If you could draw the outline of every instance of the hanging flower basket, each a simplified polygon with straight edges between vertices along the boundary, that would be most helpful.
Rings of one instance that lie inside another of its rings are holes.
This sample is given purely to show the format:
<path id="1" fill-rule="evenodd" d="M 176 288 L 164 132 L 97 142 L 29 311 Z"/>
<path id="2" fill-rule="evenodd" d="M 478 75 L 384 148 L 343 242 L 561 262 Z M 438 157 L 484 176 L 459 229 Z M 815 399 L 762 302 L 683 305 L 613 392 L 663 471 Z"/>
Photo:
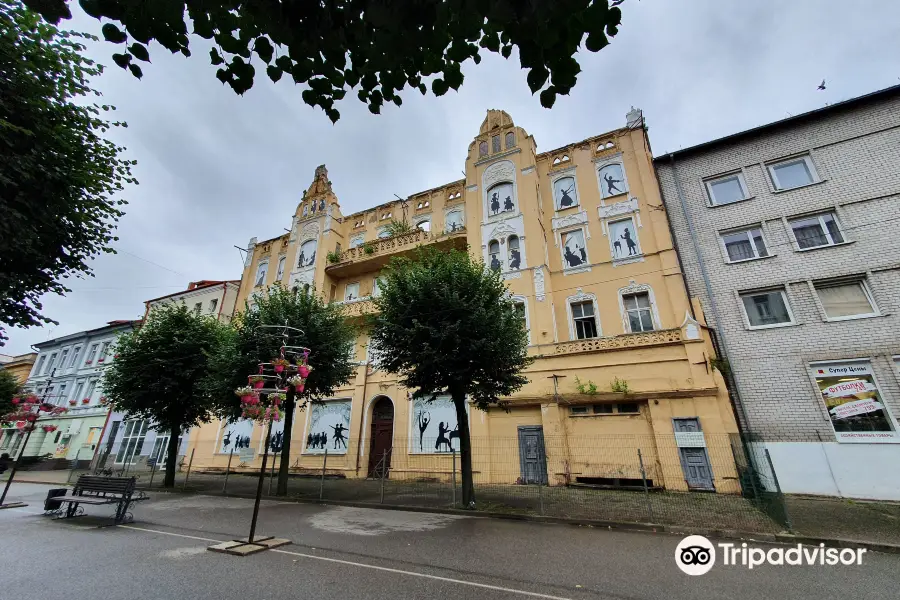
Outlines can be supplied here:
<path id="1" fill-rule="evenodd" d="M 295 388 L 295 389 L 304 385 L 305 379 L 301 375 L 297 374 L 298 375 L 294 375 L 287 380 L 287 384 Z"/>
<path id="2" fill-rule="evenodd" d="M 254 388 L 247 386 L 236 388 L 235 393 L 236 395 L 241 398 L 249 397 L 254 395 Z"/>
<path id="3" fill-rule="evenodd" d="M 255 389 L 259 389 L 264 387 L 265 383 L 265 377 L 258 375 L 254 375 L 249 377 L 249 382 Z"/>
<path id="4" fill-rule="evenodd" d="M 290 362 L 283 358 L 275 358 L 270 361 L 273 366 L 275 373 L 282 373 L 289 364 L 290 366 Z"/>
<path id="5" fill-rule="evenodd" d="M 286 395 L 282 393 L 277 393 L 273 394 L 269 394 L 268 400 L 273 406 L 277 407 L 286 401 Z"/>
<path id="6" fill-rule="evenodd" d="M 306 379 L 309 375 L 312 369 L 313 368 L 305 364 L 298 365 L 298 373 L 302 378 Z"/>

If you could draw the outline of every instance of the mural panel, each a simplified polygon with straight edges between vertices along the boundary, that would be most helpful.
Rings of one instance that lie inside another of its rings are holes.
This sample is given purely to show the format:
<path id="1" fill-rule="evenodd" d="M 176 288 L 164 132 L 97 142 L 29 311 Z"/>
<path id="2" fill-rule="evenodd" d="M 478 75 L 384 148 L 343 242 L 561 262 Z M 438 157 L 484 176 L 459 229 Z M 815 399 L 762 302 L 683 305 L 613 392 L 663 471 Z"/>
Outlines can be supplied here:
<path id="1" fill-rule="evenodd" d="M 582 230 L 577 230 L 571 231 L 562 235 L 563 249 L 563 258 L 564 268 L 570 268 L 580 266 L 587 262 L 584 234 Z"/>
<path id="2" fill-rule="evenodd" d="M 269 442 L 268 453 L 279 453 L 282 451 L 284 439 L 284 422 L 282 419 L 281 421 L 273 422 L 270 436 L 269 437 Z M 263 439 L 260 439 L 258 452 L 261 453 L 264 451 L 263 444 Z M 263 433 L 260 438 L 263 438 L 265 434 Z M 268 423 L 264 426 L 268 429 Z"/>
<path id="3" fill-rule="evenodd" d="M 227 423 L 221 432 L 218 451 L 216 452 L 227 454 L 233 451 L 238 454 L 242 449 L 250 448 L 250 441 L 254 424 L 253 420 L 243 419 L 235 422 Z"/>
<path id="4" fill-rule="evenodd" d="M 430 402 L 425 398 L 414 398 L 413 405 L 410 444 L 410 454 L 423 454 L 459 451 L 459 435 L 456 411 L 451 398 L 447 396 L 441 396 Z"/>
<path id="5" fill-rule="evenodd" d="M 305 453 L 323 454 L 327 448 L 329 454 L 347 454 L 352 401 L 348 399 L 346 400 L 329 401 L 322 404 L 316 404 L 311 407 L 305 446 Z"/>
<path id="6" fill-rule="evenodd" d="M 641 251 L 633 220 L 630 216 L 629 218 L 609 223 L 609 237 L 611 244 L 611 249 L 613 258 L 619 258 L 640 255 Z"/>

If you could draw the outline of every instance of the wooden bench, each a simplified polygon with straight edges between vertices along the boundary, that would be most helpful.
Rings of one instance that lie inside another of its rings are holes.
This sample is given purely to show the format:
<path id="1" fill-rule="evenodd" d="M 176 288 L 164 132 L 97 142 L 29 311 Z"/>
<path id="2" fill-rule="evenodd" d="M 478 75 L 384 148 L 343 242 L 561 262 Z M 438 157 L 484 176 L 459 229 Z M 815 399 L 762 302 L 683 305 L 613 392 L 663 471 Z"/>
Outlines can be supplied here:
<path id="1" fill-rule="evenodd" d="M 129 510 L 132 503 L 148 499 L 144 493 L 135 490 L 136 482 L 135 477 L 107 477 L 88 475 L 81 475 L 70 493 L 63 496 L 54 497 L 53 501 L 68 505 L 56 511 L 51 511 L 59 518 L 69 518 L 81 515 L 84 511 L 81 505 L 117 505 L 114 520 L 115 525 L 134 519 Z"/>

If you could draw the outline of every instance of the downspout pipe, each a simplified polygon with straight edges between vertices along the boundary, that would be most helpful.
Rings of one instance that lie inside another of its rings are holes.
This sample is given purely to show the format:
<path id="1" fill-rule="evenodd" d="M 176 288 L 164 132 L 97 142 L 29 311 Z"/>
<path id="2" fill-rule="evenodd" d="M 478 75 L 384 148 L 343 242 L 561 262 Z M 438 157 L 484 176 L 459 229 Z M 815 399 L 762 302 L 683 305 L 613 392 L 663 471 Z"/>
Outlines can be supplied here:
<path id="1" fill-rule="evenodd" d="M 728 351 L 728 344 L 726 336 L 709 276 L 701 251 L 696 230 L 693 221 L 687 208 L 687 204 L 681 186 L 674 154 L 669 153 L 668 158 L 676 191 L 688 229 L 689 234 L 698 263 L 710 303 L 710 308 L 714 319 L 717 325 L 716 332 L 720 337 L 722 342 L 720 349 L 724 357 L 732 366 L 734 366 Z M 749 423 L 742 399 L 741 387 L 736 374 L 736 370 L 731 368 L 731 377 L 735 385 L 736 405 L 744 424 L 745 433 L 749 433 Z"/>

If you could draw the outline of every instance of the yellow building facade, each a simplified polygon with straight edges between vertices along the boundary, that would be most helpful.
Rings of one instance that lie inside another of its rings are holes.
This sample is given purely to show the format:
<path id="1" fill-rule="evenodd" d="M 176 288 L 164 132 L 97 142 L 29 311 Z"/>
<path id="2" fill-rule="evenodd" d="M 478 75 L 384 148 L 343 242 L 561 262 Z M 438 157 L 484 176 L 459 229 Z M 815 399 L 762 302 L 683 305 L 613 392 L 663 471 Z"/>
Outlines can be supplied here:
<path id="1" fill-rule="evenodd" d="M 254 237 L 248 246 L 236 311 L 275 283 L 323 294 L 327 301 L 341 303 L 349 320 L 372 312 L 379 272 L 391 258 L 412 252 L 419 245 L 466 249 L 501 273 L 529 331 L 529 354 L 536 359 L 526 371 L 529 383 L 497 409 L 469 411 L 476 482 L 574 484 L 625 486 L 641 481 L 641 468 L 654 487 L 676 490 L 692 489 L 739 492 L 731 446 L 738 431 L 724 381 L 712 365 L 714 350 L 698 306 L 690 302 L 662 203 L 641 112 L 629 112 L 626 127 L 539 154 L 534 139 L 503 111 L 490 110 L 468 149 L 463 179 L 344 217 L 325 166 L 316 168 L 314 179 L 294 213 L 290 233 L 260 242 Z M 292 432 L 291 464 L 297 472 L 320 469 L 327 448 L 327 472 L 348 478 L 367 477 L 388 461 L 391 477 L 447 477 L 452 470 L 456 416 L 447 397 L 428 402 L 412 398 L 393 375 L 372 368 L 364 330 L 356 345 L 354 378 L 330 399 L 297 413 Z M 244 453 L 243 467 L 252 467 L 248 452 L 262 452 L 266 437 L 258 424 L 218 422 L 193 430 L 194 468 L 224 469 L 231 453 Z M 390 222 L 407 221 L 414 227 L 410 233 L 391 235 Z"/>

